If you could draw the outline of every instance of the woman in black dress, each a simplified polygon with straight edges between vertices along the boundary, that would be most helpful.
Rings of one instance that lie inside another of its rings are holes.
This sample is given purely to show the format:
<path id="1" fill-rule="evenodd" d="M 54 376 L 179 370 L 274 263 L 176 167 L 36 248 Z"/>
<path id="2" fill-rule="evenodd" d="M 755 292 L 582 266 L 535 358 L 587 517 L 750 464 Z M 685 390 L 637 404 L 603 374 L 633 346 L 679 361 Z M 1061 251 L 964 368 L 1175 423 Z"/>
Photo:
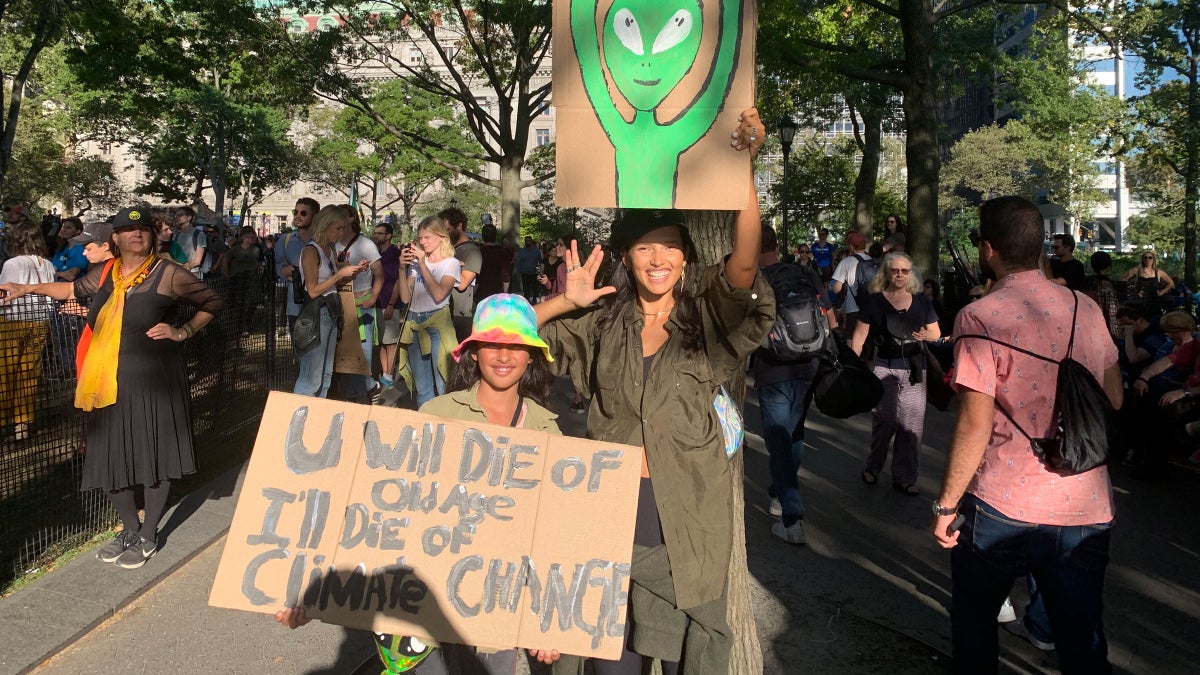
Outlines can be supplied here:
<path id="1" fill-rule="evenodd" d="M 170 481 L 195 471 L 188 385 L 182 343 L 212 320 L 223 304 L 217 294 L 182 266 L 158 258 L 156 237 L 149 208 L 135 207 L 123 209 L 113 220 L 112 244 L 119 255 L 108 264 L 96 265 L 74 282 L 0 285 L 6 303 L 32 292 L 60 300 L 91 297 L 87 321 L 91 334 L 82 363 L 74 404 L 86 412 L 86 448 L 81 490 L 104 489 L 123 523 L 123 531 L 98 551 L 97 558 L 130 569 L 142 566 L 157 550 L 157 529 L 169 495 Z M 176 328 L 176 309 L 183 303 L 197 308 L 194 318 Z M 134 490 L 139 485 L 144 487 L 144 521 L 139 521 Z"/>

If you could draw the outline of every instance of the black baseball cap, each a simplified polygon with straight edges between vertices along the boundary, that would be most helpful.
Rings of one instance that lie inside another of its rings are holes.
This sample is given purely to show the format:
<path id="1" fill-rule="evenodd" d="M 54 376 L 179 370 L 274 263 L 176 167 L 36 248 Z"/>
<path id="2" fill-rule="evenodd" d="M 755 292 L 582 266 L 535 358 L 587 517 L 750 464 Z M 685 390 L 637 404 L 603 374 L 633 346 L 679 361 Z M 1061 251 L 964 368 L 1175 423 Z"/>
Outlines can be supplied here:
<path id="1" fill-rule="evenodd" d="M 113 231 L 129 228 L 142 227 L 153 229 L 154 225 L 152 219 L 150 210 L 145 207 L 136 206 L 123 209 L 114 216 L 112 227 Z"/>
<path id="2" fill-rule="evenodd" d="M 73 245 L 86 245 L 90 243 L 105 243 L 109 242 L 113 228 L 111 224 L 105 221 L 99 221 L 85 225 L 82 233 L 69 239 L 69 243 Z"/>
<path id="3" fill-rule="evenodd" d="M 613 226 L 610 237 L 610 246 L 617 251 L 623 250 L 645 234 L 659 228 L 667 226 L 678 226 L 685 240 L 690 240 L 690 235 L 684 222 L 684 211 L 676 209 L 625 209 Z"/>

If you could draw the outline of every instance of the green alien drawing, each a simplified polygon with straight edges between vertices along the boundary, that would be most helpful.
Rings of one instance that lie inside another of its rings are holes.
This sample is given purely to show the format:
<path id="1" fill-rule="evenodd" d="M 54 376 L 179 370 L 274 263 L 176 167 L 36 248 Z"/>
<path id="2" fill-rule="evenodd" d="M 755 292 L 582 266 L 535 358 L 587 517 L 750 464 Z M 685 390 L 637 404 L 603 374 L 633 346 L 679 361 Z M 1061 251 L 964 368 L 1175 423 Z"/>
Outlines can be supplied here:
<path id="1" fill-rule="evenodd" d="M 713 62 L 700 92 L 672 119 L 658 119 L 657 108 L 695 66 L 704 32 L 701 0 L 615 0 L 604 18 L 602 53 L 595 23 L 597 0 L 570 0 L 571 33 L 587 96 L 615 152 L 617 205 L 622 207 L 665 208 L 674 206 L 680 156 L 709 132 L 731 87 L 738 57 L 741 35 L 741 0 L 718 0 L 720 24 Z M 606 69 L 617 90 L 635 110 L 633 121 L 627 121 L 614 105 L 605 74 Z"/>

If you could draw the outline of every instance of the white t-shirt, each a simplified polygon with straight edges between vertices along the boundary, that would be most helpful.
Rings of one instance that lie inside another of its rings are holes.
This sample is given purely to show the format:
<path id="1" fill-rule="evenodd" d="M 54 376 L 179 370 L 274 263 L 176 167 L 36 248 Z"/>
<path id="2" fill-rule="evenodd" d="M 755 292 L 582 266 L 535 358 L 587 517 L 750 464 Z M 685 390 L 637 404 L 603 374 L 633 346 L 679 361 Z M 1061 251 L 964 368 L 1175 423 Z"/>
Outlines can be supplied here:
<path id="1" fill-rule="evenodd" d="M 845 284 L 844 309 L 847 313 L 857 312 L 859 309 L 851 291 L 856 282 L 857 272 L 859 261 L 868 259 L 869 255 L 864 252 L 847 256 L 840 262 L 832 275 L 832 279 Z"/>
<path id="2" fill-rule="evenodd" d="M 450 302 L 450 293 L 440 302 L 434 301 L 424 283 L 423 277 L 416 270 L 410 269 L 407 275 L 416 277 L 412 299 L 408 309 L 413 312 L 429 312 L 445 306 Z M 455 284 L 461 282 L 461 263 L 457 258 L 451 257 L 435 263 L 426 262 L 433 278 L 440 280 L 448 276 L 453 277 Z"/>
<path id="3" fill-rule="evenodd" d="M 378 248 L 370 238 L 361 235 L 350 243 L 348 255 L 345 257 L 345 261 L 354 266 L 364 260 L 372 264 L 381 258 Z M 369 268 L 355 275 L 353 279 L 353 290 L 357 293 L 363 291 L 371 290 L 374 278 L 372 270 Z M 335 244 L 336 251 L 340 254 L 348 248 L 339 242 Z"/>
<path id="4" fill-rule="evenodd" d="M 6 260 L 0 268 L 0 283 L 31 284 L 56 282 L 54 265 L 47 259 L 34 255 L 21 255 Z M 13 321 L 48 321 L 54 313 L 54 300 L 46 296 L 29 294 L 0 307 L 0 314 Z"/>

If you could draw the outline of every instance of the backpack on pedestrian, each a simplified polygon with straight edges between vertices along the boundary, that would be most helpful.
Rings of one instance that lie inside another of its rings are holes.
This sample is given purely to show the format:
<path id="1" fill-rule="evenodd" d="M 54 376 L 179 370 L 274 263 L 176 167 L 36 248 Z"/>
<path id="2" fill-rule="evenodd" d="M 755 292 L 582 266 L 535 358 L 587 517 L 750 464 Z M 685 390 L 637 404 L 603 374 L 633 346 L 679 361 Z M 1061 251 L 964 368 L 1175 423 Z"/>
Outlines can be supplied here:
<path id="1" fill-rule="evenodd" d="M 806 362 L 819 355 L 825 350 L 830 333 L 829 323 L 819 300 L 821 286 L 819 277 L 814 270 L 789 263 L 777 263 L 763 268 L 762 273 L 774 292 L 776 304 L 776 319 L 770 331 L 763 340 L 762 346 L 771 357 L 780 362 Z"/>
<path id="2" fill-rule="evenodd" d="M 1021 427 L 997 400 L 996 407 L 1029 442 L 1033 451 L 1049 470 L 1063 476 L 1077 475 L 1107 464 L 1111 435 L 1116 429 L 1110 418 L 1114 412 L 1110 401 L 1102 386 L 1084 365 L 1071 358 L 1078 308 L 1078 292 L 1071 291 L 1076 303 L 1073 312 L 1071 333 L 1064 358 L 1059 361 L 981 334 L 958 335 L 957 340 L 976 338 L 995 343 L 1042 361 L 1058 364 L 1053 415 L 1055 422 L 1050 437 L 1034 438 Z"/>
<path id="3" fill-rule="evenodd" d="M 855 272 L 855 281 L 851 288 L 850 292 L 854 298 L 857 305 L 861 308 L 869 294 L 869 285 L 878 272 L 878 260 L 865 253 L 860 254 L 853 254 L 857 261 Z"/>

